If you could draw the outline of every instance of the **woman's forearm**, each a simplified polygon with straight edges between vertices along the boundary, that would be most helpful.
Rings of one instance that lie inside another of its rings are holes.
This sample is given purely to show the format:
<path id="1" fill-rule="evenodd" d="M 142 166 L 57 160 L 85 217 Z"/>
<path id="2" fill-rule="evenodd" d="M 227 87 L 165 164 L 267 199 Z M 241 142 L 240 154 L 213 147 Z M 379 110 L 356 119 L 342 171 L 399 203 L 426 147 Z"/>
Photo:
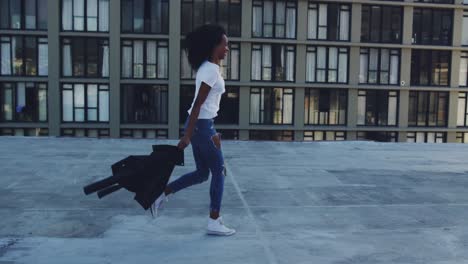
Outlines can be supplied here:
<path id="1" fill-rule="evenodd" d="M 186 129 L 185 134 L 188 138 L 191 138 L 193 131 L 194 128 L 200 112 L 200 106 L 195 106 L 192 110 L 189 116 L 189 121 Z"/>

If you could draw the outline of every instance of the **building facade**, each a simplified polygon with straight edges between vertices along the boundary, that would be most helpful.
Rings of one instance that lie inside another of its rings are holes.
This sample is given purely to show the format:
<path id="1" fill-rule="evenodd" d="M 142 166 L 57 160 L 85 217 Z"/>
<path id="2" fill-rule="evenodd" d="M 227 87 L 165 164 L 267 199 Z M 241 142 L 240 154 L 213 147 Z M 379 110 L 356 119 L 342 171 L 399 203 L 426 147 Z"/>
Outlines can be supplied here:
<path id="1" fill-rule="evenodd" d="M 141 0 L 2 0 L 0 4 L 0 135 L 156 138 L 176 139 L 180 137 L 187 112 L 194 95 L 194 73 L 188 65 L 181 43 L 186 33 L 203 23 L 219 23 L 227 30 L 231 51 L 222 66 L 226 87 L 218 116 L 215 120 L 217 130 L 223 134 L 223 139 L 304 141 L 317 140 L 370 140 L 398 142 L 468 142 L 468 0 L 423 0 L 393 1 L 371 0 Z"/>

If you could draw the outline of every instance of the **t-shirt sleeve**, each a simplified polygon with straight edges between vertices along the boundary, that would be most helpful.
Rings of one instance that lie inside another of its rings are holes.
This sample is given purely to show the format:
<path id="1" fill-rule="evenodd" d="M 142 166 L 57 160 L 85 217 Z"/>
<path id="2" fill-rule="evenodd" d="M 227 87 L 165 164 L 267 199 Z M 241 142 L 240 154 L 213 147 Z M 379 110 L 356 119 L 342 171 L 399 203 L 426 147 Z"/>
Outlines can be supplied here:
<path id="1" fill-rule="evenodd" d="M 210 86 L 212 89 L 218 78 L 218 76 L 216 70 L 211 67 L 204 67 L 198 72 L 198 76 L 201 82 L 203 82 Z"/>

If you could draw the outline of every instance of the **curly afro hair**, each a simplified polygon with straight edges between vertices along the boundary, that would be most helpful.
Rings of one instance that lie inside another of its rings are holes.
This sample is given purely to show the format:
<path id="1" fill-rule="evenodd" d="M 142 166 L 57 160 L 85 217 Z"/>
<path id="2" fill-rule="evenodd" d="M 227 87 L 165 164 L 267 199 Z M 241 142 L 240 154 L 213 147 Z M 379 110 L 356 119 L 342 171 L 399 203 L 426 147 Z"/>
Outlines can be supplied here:
<path id="1" fill-rule="evenodd" d="M 211 24 L 207 24 L 198 27 L 187 35 L 183 43 L 183 47 L 186 52 L 188 57 L 188 61 L 192 68 L 196 71 L 204 61 L 208 59 L 212 54 L 215 47 L 222 41 L 222 37 L 226 34 L 224 28 L 218 25 Z"/>

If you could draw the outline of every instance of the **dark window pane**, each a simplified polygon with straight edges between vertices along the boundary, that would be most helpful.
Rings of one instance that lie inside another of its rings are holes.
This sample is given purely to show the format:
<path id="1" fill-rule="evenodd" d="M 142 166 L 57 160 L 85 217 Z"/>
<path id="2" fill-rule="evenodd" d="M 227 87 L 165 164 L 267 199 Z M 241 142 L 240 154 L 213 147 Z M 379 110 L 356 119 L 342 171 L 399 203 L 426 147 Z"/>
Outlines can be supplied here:
<path id="1" fill-rule="evenodd" d="M 9 28 L 9 11 L 8 13 L 9 7 L 9 1 L 7 0 L 0 0 L 0 28 L 6 29 L 4 28 Z"/>
<path id="2" fill-rule="evenodd" d="M 132 32 L 133 30 L 133 0 L 122 0 L 122 31 L 125 32 Z"/>
<path id="3" fill-rule="evenodd" d="M 84 76 L 85 72 L 84 73 L 85 67 L 85 39 L 81 38 L 74 38 L 72 41 L 72 51 L 73 71 L 73 76 Z"/>
<path id="4" fill-rule="evenodd" d="M 26 37 L 25 40 L 25 57 L 26 75 L 37 75 L 37 42 L 35 37 Z"/>
<path id="5" fill-rule="evenodd" d="M 168 113 L 168 99 L 167 86 L 149 85 L 124 85 L 122 88 L 122 123 L 167 123 Z"/>
<path id="6" fill-rule="evenodd" d="M 10 27 L 13 29 L 19 29 L 22 27 L 21 18 L 21 2 L 23 1 L 13 0 L 15 1 L 10 1 Z"/>
<path id="7" fill-rule="evenodd" d="M 47 29 L 48 25 L 47 18 L 48 20 L 47 1 L 48 0 L 38 0 L 38 29 Z"/>

